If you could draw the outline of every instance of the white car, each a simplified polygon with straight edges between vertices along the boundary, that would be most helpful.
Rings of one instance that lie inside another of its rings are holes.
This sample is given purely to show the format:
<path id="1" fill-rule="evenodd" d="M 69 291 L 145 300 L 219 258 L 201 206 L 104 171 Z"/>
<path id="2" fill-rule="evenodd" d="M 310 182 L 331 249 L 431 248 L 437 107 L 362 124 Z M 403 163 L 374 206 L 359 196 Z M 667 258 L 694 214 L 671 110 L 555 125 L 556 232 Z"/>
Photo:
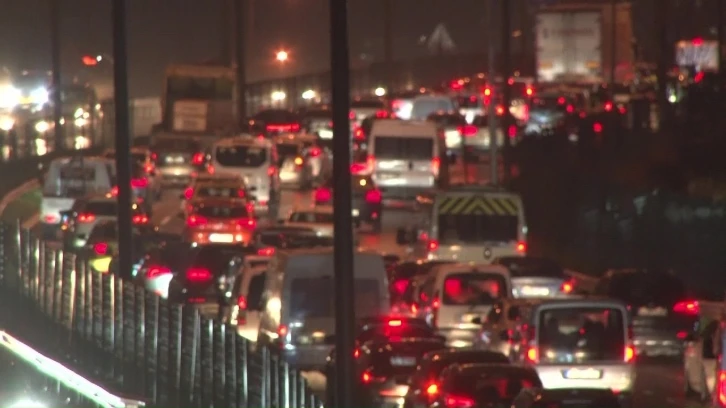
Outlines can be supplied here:
<path id="1" fill-rule="evenodd" d="M 297 227 L 305 227 L 313 229 L 318 236 L 333 236 L 333 229 L 334 217 L 332 207 L 324 206 L 326 207 L 315 207 L 308 209 L 293 209 L 287 218 L 281 222 L 286 226 Z"/>

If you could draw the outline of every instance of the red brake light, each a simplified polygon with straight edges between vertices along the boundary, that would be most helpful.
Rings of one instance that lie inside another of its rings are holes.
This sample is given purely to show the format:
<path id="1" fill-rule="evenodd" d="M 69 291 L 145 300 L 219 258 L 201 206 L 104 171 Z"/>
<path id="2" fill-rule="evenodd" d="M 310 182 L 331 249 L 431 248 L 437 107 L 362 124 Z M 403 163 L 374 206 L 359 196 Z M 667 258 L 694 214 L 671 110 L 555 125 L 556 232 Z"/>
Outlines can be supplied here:
<path id="1" fill-rule="evenodd" d="M 354 132 L 353 138 L 356 140 L 363 140 L 365 139 L 365 135 L 362 129 L 360 128 L 356 128 Z"/>
<path id="2" fill-rule="evenodd" d="M 526 243 L 524 242 L 518 242 L 516 248 L 517 252 L 521 253 L 525 253 L 527 249 Z"/>
<path id="3" fill-rule="evenodd" d="M 314 198 L 315 202 L 323 203 L 328 202 L 332 199 L 332 193 L 329 189 L 325 188 L 320 188 L 315 191 L 315 193 Z"/>
<path id="4" fill-rule="evenodd" d="M 573 105 L 567 105 L 566 109 L 567 113 L 572 113 L 574 112 L 574 108 Z"/>
<path id="5" fill-rule="evenodd" d="M 428 251 L 432 252 L 438 250 L 439 246 L 439 242 L 436 240 L 430 240 L 427 245 Z"/>
<path id="6" fill-rule="evenodd" d="M 210 271 L 204 268 L 196 267 L 192 267 L 186 270 L 186 279 L 191 282 L 204 282 L 208 281 L 212 279 L 212 275 Z"/>
<path id="7" fill-rule="evenodd" d="M 603 129 L 603 125 L 601 123 L 597 122 L 593 124 L 593 131 L 596 133 L 602 133 Z"/>
<path id="8" fill-rule="evenodd" d="M 513 138 L 517 136 L 517 127 L 514 125 L 510 125 L 508 128 L 508 136 L 511 138 Z"/>
<path id="9" fill-rule="evenodd" d="M 388 118 L 389 115 L 388 112 L 387 112 L 383 110 L 380 110 L 376 112 L 375 117 L 381 119 Z"/>
<path id="10" fill-rule="evenodd" d="M 624 362 L 626 363 L 630 363 L 634 362 L 635 356 L 635 350 L 633 346 L 631 345 L 627 345 L 624 350 Z"/>
<path id="11" fill-rule="evenodd" d="M 504 107 L 500 105 L 496 107 L 496 114 L 497 116 L 501 116 L 504 115 Z"/>
<path id="12" fill-rule="evenodd" d="M 146 163 L 144 167 L 144 171 L 147 173 L 150 173 L 154 171 L 154 165 L 150 163 Z"/>
<path id="13" fill-rule="evenodd" d="M 170 269 L 166 267 L 157 265 L 151 265 L 147 270 L 146 277 L 148 278 L 152 278 L 172 273 Z"/>
<path id="14" fill-rule="evenodd" d="M 609 112 L 612 111 L 613 107 L 613 106 L 612 102 L 609 102 L 609 101 L 605 103 L 604 107 L 605 111 Z"/>
<path id="15" fill-rule="evenodd" d="M 247 300 L 245 296 L 241 295 L 238 297 L 237 304 L 238 308 L 241 310 L 246 310 L 247 308 Z"/>
<path id="16" fill-rule="evenodd" d="M 134 188 L 144 188 L 148 186 L 148 180 L 145 178 L 137 178 L 131 180 L 131 186 Z"/>
<path id="17" fill-rule="evenodd" d="M 561 105 L 562 105 L 566 104 L 566 99 L 563 97 L 559 97 L 557 101 L 558 104 Z"/>
<path id="18" fill-rule="evenodd" d="M 692 45 L 697 46 L 699 46 L 703 45 L 704 42 L 703 38 L 697 37 L 692 39 Z"/>
<path id="19" fill-rule="evenodd" d="M 265 247 L 267 248 L 262 248 L 257 251 L 257 254 L 260 256 L 273 256 L 275 253 L 275 248 L 273 247 Z"/>
<path id="20" fill-rule="evenodd" d="M 439 157 L 434 157 L 431 162 L 432 172 L 436 178 L 439 174 L 441 161 Z"/>
<path id="21" fill-rule="evenodd" d="M 366 164 L 362 163 L 355 163 L 351 164 L 351 174 L 360 174 L 365 172 L 368 168 Z"/>
<path id="22" fill-rule="evenodd" d="M 406 280 L 398 280 L 394 282 L 393 287 L 396 294 L 402 295 L 406 290 L 408 286 L 409 282 Z"/>
<path id="23" fill-rule="evenodd" d="M 191 227 L 195 227 L 204 225 L 207 223 L 207 219 L 203 217 L 196 215 L 192 215 L 187 218 L 187 226 Z"/>
<path id="24" fill-rule="evenodd" d="M 93 214 L 88 213 L 78 214 L 77 221 L 80 223 L 90 223 L 95 221 L 95 215 Z"/>
<path id="25" fill-rule="evenodd" d="M 267 171 L 267 175 L 270 176 L 274 176 L 276 173 L 276 168 L 273 166 L 269 166 Z"/>
<path id="26" fill-rule="evenodd" d="M 118 196 L 119 193 L 118 186 L 113 186 L 110 192 L 110 194 L 113 196 Z"/>
<path id="27" fill-rule="evenodd" d="M 561 286 L 559 291 L 565 294 L 571 294 L 574 289 L 574 284 L 571 282 L 564 282 Z"/>
<path id="28" fill-rule="evenodd" d="M 376 383 L 385 381 L 385 378 L 381 378 L 373 376 L 371 373 L 366 371 L 362 375 L 361 379 L 364 384 L 370 384 L 375 382 Z"/>
<path id="29" fill-rule="evenodd" d="M 239 189 L 238 188 L 237 193 L 238 198 L 245 198 L 246 196 L 246 191 L 243 189 Z"/>
<path id="30" fill-rule="evenodd" d="M 527 97 L 528 96 L 532 96 L 534 93 L 534 89 L 530 87 L 527 87 L 525 92 L 526 92 Z"/>
<path id="31" fill-rule="evenodd" d="M 445 399 L 445 408 L 471 408 L 475 406 L 476 402 L 472 399 L 467 397 L 451 395 L 447 395 Z"/>
<path id="32" fill-rule="evenodd" d="M 684 340 L 688 337 L 689 333 L 688 331 L 679 331 L 676 337 L 680 340 Z"/>
<path id="33" fill-rule="evenodd" d="M 376 163 L 376 159 L 374 155 L 368 155 L 367 158 L 366 162 L 369 170 L 372 171 L 375 167 Z"/>
<path id="34" fill-rule="evenodd" d="M 149 220 L 148 216 L 141 214 L 137 214 L 132 217 L 132 220 L 133 224 L 138 224 L 136 225 L 142 224 L 146 224 L 150 221 Z"/>
<path id="35" fill-rule="evenodd" d="M 354 358 L 358 358 L 360 355 L 360 351 L 359 349 L 355 349 L 354 352 Z"/>
<path id="36" fill-rule="evenodd" d="M 95 244 L 94 244 L 93 248 L 94 252 L 98 255 L 104 255 L 106 254 L 108 250 L 108 246 L 106 243 L 100 242 Z"/>
<path id="37" fill-rule="evenodd" d="M 720 406 L 726 406 L 726 371 L 720 370 L 718 374 L 718 379 L 716 387 L 717 389 L 717 394 L 718 402 Z"/>
<path id="38" fill-rule="evenodd" d="M 366 192 L 365 198 L 366 202 L 370 203 L 375 204 L 381 203 L 382 199 L 382 195 L 381 191 L 377 189 L 373 189 Z"/>
<path id="39" fill-rule="evenodd" d="M 194 189 L 190 187 L 185 189 L 184 194 L 185 199 L 190 200 L 191 200 L 194 195 Z"/>
<path id="40" fill-rule="evenodd" d="M 288 330 L 287 326 L 283 325 L 280 325 L 278 328 L 277 333 L 279 337 L 283 337 L 287 336 L 288 332 Z"/>
<path id="41" fill-rule="evenodd" d="M 539 361 L 539 355 L 537 348 L 533 347 L 531 347 L 527 350 L 527 354 L 526 357 L 528 362 L 533 363 L 538 363 Z"/>
<path id="42" fill-rule="evenodd" d="M 152 153 L 151 155 L 151 159 L 153 160 L 157 160 L 158 158 L 158 154 L 156 153 Z"/>
<path id="43" fill-rule="evenodd" d="M 314 147 L 309 150 L 308 155 L 311 157 L 316 157 L 320 156 L 322 152 L 320 148 L 316 147 Z"/>
<path id="44" fill-rule="evenodd" d="M 434 396 L 438 394 L 439 390 L 438 385 L 434 383 L 432 384 L 430 384 L 426 389 L 426 394 L 429 396 Z"/>
<path id="45" fill-rule="evenodd" d="M 391 320 L 388 322 L 388 326 L 393 327 L 401 327 L 402 325 L 402 321 L 400 320 Z"/>
<path id="46" fill-rule="evenodd" d="M 354 111 L 350 111 L 349 114 L 349 118 L 350 120 L 354 120 L 356 119 L 356 115 Z"/>
<path id="47" fill-rule="evenodd" d="M 465 126 L 459 126 L 457 129 L 460 134 L 464 136 L 475 136 L 478 131 L 477 127 L 472 125 L 467 125 Z"/>
<path id="48" fill-rule="evenodd" d="M 203 164 L 204 160 L 204 154 L 202 153 L 196 153 L 192 158 L 192 164 L 195 165 L 199 165 Z"/>
<path id="49" fill-rule="evenodd" d="M 700 304 L 696 301 L 683 301 L 675 304 L 673 308 L 673 312 L 692 315 L 696 315 L 700 314 Z"/>
<path id="50" fill-rule="evenodd" d="M 253 218 L 248 218 L 250 217 L 246 218 L 242 218 L 238 220 L 238 225 L 243 228 L 250 229 L 255 229 L 256 227 L 256 220 Z"/>

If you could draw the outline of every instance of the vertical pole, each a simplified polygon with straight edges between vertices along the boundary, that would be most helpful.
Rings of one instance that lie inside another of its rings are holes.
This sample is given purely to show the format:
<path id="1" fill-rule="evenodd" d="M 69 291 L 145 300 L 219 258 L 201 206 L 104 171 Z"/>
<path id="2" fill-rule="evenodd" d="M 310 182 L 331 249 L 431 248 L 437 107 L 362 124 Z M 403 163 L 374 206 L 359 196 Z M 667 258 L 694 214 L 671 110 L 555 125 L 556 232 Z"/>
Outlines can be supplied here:
<path id="1" fill-rule="evenodd" d="M 671 48 L 674 44 L 670 44 L 668 32 L 669 28 L 667 20 L 669 17 L 670 0 L 662 1 L 655 1 L 656 24 L 657 40 L 659 50 L 658 54 L 657 69 L 658 92 L 657 96 L 658 106 L 659 131 L 665 130 L 669 119 L 670 108 L 667 93 L 667 84 L 668 86 L 667 75 L 668 67 L 671 65 L 668 59 L 671 54 Z"/>
<path id="2" fill-rule="evenodd" d="M 247 49 L 245 41 L 245 27 L 244 18 L 246 13 L 245 6 L 245 0 L 233 0 L 234 4 L 235 48 L 234 52 L 237 69 L 237 119 L 239 131 L 243 131 L 245 128 L 247 112 L 246 89 L 246 53 Z"/>
<path id="3" fill-rule="evenodd" d="M 232 9 L 230 0 L 222 0 L 220 3 L 219 14 L 219 24 L 220 64 L 226 66 L 231 66 L 232 64 L 231 46 L 232 42 L 232 32 L 230 23 L 232 20 L 230 16 Z"/>
<path id="4" fill-rule="evenodd" d="M 386 68 L 386 74 L 385 83 L 387 94 L 393 92 L 392 86 L 394 81 L 393 74 L 393 0 L 383 0 L 384 4 L 383 17 L 384 15 L 384 28 L 383 32 L 384 36 L 384 60 Z"/>
<path id="5" fill-rule="evenodd" d="M 496 19 L 494 14 L 495 8 L 494 0 L 487 0 L 487 7 L 488 43 L 487 53 L 488 57 L 488 75 L 490 86 L 492 86 L 492 93 L 495 97 L 490 101 L 487 114 L 488 118 L 488 130 L 490 138 L 490 184 L 495 185 L 499 183 L 498 176 L 498 150 L 496 100 L 495 77 L 496 79 L 496 57 L 497 47 L 495 31 Z"/>
<path id="6" fill-rule="evenodd" d="M 617 21 L 618 15 L 617 4 L 617 0 L 611 0 L 611 55 L 610 78 L 610 82 L 611 86 L 615 86 L 616 80 L 616 73 L 618 56 L 617 37 L 617 28 L 618 24 Z M 613 88 L 611 87 L 611 92 L 613 92 Z"/>
<path id="7" fill-rule="evenodd" d="M 336 384 L 334 407 L 354 407 L 353 386 L 355 382 L 355 369 L 351 357 L 354 350 L 354 288 L 352 210 L 352 198 L 350 168 L 350 154 L 349 119 L 350 97 L 349 83 L 350 79 L 347 0 L 330 0 L 331 78 L 333 126 L 333 171 L 334 235 L 336 239 L 334 250 L 335 290 L 335 303 L 337 307 L 335 316 Z"/>
<path id="8" fill-rule="evenodd" d="M 723 18 L 724 10 L 724 0 L 717 0 L 717 23 L 716 27 L 717 31 L 718 51 L 718 69 L 720 73 L 724 72 L 723 64 L 724 60 L 724 52 L 726 51 L 726 47 L 724 43 L 724 16 Z"/>
<path id="9" fill-rule="evenodd" d="M 127 274 L 132 268 L 132 237 L 131 202 L 131 168 L 130 145 L 129 110 L 127 60 L 126 0 L 113 0 L 113 26 L 114 82 L 115 122 L 115 137 L 118 195 L 118 214 L 119 270 Z"/>
<path id="10" fill-rule="evenodd" d="M 504 181 L 508 180 L 510 168 L 508 157 L 509 156 L 510 140 L 508 136 L 508 128 L 512 124 L 511 115 L 509 109 L 511 105 L 512 93 L 512 88 L 509 79 L 512 75 L 512 68 L 511 63 L 512 59 L 511 44 L 512 33 L 511 24 L 511 1 L 501 1 L 502 35 L 502 59 L 501 63 L 502 69 L 502 76 L 504 81 L 502 91 L 502 105 L 504 109 L 503 118 L 501 125 L 502 133 L 504 137 L 503 166 L 504 171 L 503 175 Z"/>
<path id="11" fill-rule="evenodd" d="M 60 0 L 50 0 L 50 16 L 51 38 L 52 70 L 52 79 L 51 94 L 53 109 L 54 131 L 54 147 L 56 151 L 64 150 L 64 134 L 62 122 L 61 76 L 61 23 Z"/>

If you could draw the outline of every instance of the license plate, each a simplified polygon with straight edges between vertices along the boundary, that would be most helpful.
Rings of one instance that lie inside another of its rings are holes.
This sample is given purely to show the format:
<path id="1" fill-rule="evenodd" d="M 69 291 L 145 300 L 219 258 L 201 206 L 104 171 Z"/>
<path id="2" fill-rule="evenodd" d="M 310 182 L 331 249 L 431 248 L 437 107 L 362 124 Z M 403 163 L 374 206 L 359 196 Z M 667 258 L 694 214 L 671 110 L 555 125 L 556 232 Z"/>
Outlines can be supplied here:
<path id="1" fill-rule="evenodd" d="M 659 307 L 654 308 L 642 307 L 638 309 L 637 314 L 639 316 L 666 316 L 668 313 L 667 309 L 663 308 L 657 308 Z"/>
<path id="2" fill-rule="evenodd" d="M 563 373 L 563 377 L 567 379 L 590 380 L 596 380 L 601 379 L 603 374 L 602 370 L 599 370 L 591 368 L 584 369 L 580 369 L 572 368 L 574 369 L 564 370 Z"/>
<path id="3" fill-rule="evenodd" d="M 534 287 L 526 286 L 521 289 L 521 293 L 526 296 L 549 296 L 550 292 L 549 288 L 539 287 Z"/>
<path id="4" fill-rule="evenodd" d="M 352 212 L 352 216 L 354 217 L 358 217 L 360 215 L 360 211 L 357 209 L 353 209 Z"/>
<path id="5" fill-rule="evenodd" d="M 210 242 L 221 243 L 230 243 L 234 242 L 234 238 L 232 234 L 210 234 L 209 239 Z"/>
<path id="6" fill-rule="evenodd" d="M 393 357 L 389 360 L 392 366 L 406 367 L 410 367 L 415 366 L 417 362 L 415 357 Z"/>

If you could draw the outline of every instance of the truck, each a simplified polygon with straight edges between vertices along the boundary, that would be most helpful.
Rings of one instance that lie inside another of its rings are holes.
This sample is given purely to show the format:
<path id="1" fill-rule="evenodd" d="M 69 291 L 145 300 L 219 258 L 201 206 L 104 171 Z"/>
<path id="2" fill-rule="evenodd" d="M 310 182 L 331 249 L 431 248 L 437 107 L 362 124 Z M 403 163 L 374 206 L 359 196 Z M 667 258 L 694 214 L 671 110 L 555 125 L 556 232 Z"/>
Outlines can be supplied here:
<path id="1" fill-rule="evenodd" d="M 609 2 L 599 4 L 574 2 L 540 7 L 536 17 L 536 73 L 538 82 L 587 82 L 597 83 L 605 81 L 626 82 L 632 74 L 633 67 L 632 25 L 630 3 L 618 3 L 614 6 Z M 611 78 L 614 70 L 615 78 Z"/>

